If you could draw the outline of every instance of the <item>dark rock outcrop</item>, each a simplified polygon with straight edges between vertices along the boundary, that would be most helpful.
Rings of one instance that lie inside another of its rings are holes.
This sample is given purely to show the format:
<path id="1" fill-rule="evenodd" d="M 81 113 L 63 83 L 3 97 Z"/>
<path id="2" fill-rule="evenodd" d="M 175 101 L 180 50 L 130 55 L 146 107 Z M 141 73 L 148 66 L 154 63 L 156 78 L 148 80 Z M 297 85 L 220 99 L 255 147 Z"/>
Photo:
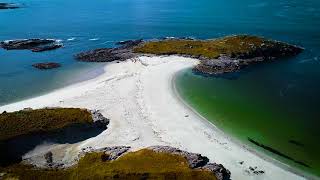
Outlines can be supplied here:
<path id="1" fill-rule="evenodd" d="M 209 163 L 199 169 L 202 169 L 207 170 L 213 172 L 216 176 L 218 180 L 229 180 L 231 175 L 230 171 L 226 169 L 223 165 L 214 163 Z"/>
<path id="2" fill-rule="evenodd" d="M 184 157 L 187 161 L 189 165 L 190 168 L 195 169 L 195 168 L 210 171 L 214 173 L 218 180 L 229 180 L 231 175 L 230 171 L 226 169 L 223 165 L 214 163 L 208 163 L 209 159 L 206 157 L 196 153 L 192 153 L 168 146 L 153 146 L 151 147 L 147 148 L 156 152 L 173 154 L 178 155 Z"/>
<path id="3" fill-rule="evenodd" d="M 45 70 L 57 68 L 61 67 L 61 64 L 52 62 L 47 62 L 49 63 L 38 63 L 31 65 L 34 67 L 41 70 Z"/>
<path id="4" fill-rule="evenodd" d="M 143 42 L 143 40 L 141 39 L 137 39 L 139 40 L 129 40 L 117 42 L 116 45 L 120 45 L 122 49 L 123 48 L 132 48 L 136 46 L 137 46 Z"/>
<path id="5" fill-rule="evenodd" d="M 131 50 L 136 46 L 137 46 L 143 42 L 142 40 L 130 40 L 128 41 L 122 41 L 115 44 L 120 45 L 122 45 L 121 46 L 114 48 L 103 48 L 89 51 L 80 53 L 76 55 L 75 54 L 75 58 L 79 61 L 90 62 L 107 62 L 118 61 L 122 61 L 136 57 L 136 54 Z"/>
<path id="6" fill-rule="evenodd" d="M 95 152 L 96 153 L 102 152 L 106 154 L 104 161 L 116 160 L 118 158 L 128 151 L 131 147 L 129 146 L 115 146 L 113 147 L 107 147 L 99 149 L 94 149 L 91 147 L 83 148 L 76 159 L 75 158 L 75 162 L 79 161 L 80 159 L 86 155 L 86 154 Z"/>
<path id="7" fill-rule="evenodd" d="M 31 49 L 32 52 L 41 52 L 45 51 L 54 50 L 62 47 L 62 44 L 50 44 L 52 45 L 48 45 L 36 47 Z"/>
<path id="8" fill-rule="evenodd" d="M 52 164 L 53 162 L 53 154 L 50 150 L 49 152 L 47 152 L 44 156 L 45 159 L 47 164 Z"/>
<path id="9" fill-rule="evenodd" d="M 30 50 L 34 52 L 39 52 L 57 49 L 62 47 L 62 44 L 58 43 L 57 40 L 51 39 L 19 39 L 17 40 L 9 40 L 1 42 L 0 43 L 0 47 L 7 50 Z"/>
<path id="10" fill-rule="evenodd" d="M 177 155 L 184 157 L 187 161 L 189 165 L 189 167 L 193 169 L 206 170 L 211 172 L 214 173 L 218 180 L 230 180 L 231 173 L 223 165 L 214 163 L 208 163 L 209 159 L 206 157 L 196 153 L 192 153 L 185 151 L 180 150 L 180 149 L 168 146 L 152 146 L 150 147 L 146 148 L 155 152 L 172 154 Z M 104 162 L 105 161 L 115 160 L 118 158 L 123 155 L 130 150 L 131 147 L 125 146 L 117 146 L 113 147 L 109 147 L 98 149 L 94 149 L 91 147 L 83 148 L 76 159 L 74 160 L 74 164 L 78 162 L 81 158 L 85 156 L 86 154 L 95 152 L 103 152 L 107 155 L 106 156 L 102 156 Z"/>
<path id="11" fill-rule="evenodd" d="M 104 117 L 100 112 L 101 111 L 95 110 L 91 110 L 91 113 L 94 124 L 95 127 L 102 128 L 106 128 L 107 126 L 110 122 L 110 120 L 109 119 Z"/>
<path id="12" fill-rule="evenodd" d="M 186 158 L 190 167 L 191 168 L 195 168 L 202 167 L 208 163 L 209 161 L 210 160 L 206 157 L 201 155 L 202 154 L 191 153 L 184 151 L 178 149 L 173 147 L 167 146 L 154 146 L 147 148 L 156 152 L 168 153 L 173 154 L 179 155 Z"/>
<path id="13" fill-rule="evenodd" d="M 202 60 L 198 65 L 193 68 L 193 71 L 199 73 L 215 75 L 220 74 L 239 71 L 241 69 L 252 64 L 255 64 L 263 62 L 270 61 L 280 58 L 286 58 L 295 56 L 302 52 L 303 48 L 297 46 L 279 42 L 275 41 L 269 41 L 267 46 L 263 44 L 260 46 L 253 46 L 250 50 L 245 53 L 238 53 L 240 54 L 233 53 L 230 55 L 220 55 L 220 57 L 216 59 L 208 59 L 203 57 L 199 58 Z"/>
<path id="14" fill-rule="evenodd" d="M 0 10 L 3 9 L 16 9 L 21 7 L 17 4 L 11 3 L 0 3 Z"/>

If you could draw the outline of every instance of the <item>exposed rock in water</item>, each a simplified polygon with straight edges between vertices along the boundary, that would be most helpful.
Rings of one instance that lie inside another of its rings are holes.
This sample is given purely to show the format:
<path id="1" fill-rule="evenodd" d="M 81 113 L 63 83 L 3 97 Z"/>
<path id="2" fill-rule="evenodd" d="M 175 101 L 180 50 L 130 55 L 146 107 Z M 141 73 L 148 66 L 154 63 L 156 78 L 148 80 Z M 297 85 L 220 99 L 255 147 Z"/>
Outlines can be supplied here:
<path id="1" fill-rule="evenodd" d="M 3 9 L 16 9 L 21 7 L 17 4 L 13 3 L 0 3 L 0 10 Z"/>
<path id="2" fill-rule="evenodd" d="M 49 63 L 38 63 L 31 65 L 34 67 L 41 70 L 45 70 L 57 68 L 61 67 L 61 64 L 52 62 L 47 62 Z"/>
<path id="3" fill-rule="evenodd" d="M 51 39 L 19 39 L 17 40 L 9 40 L 1 42 L 0 43 L 0 47 L 7 50 L 30 50 L 34 52 L 39 52 L 57 49 L 62 47 L 63 45 L 57 42 L 57 40 Z"/>
<path id="4" fill-rule="evenodd" d="M 53 44 L 49 45 L 36 47 L 31 49 L 32 52 L 40 52 L 52 50 L 57 49 L 62 47 L 62 44 Z"/>
<path id="5" fill-rule="evenodd" d="M 103 48 L 80 53 L 76 55 L 75 56 L 76 59 L 80 61 L 89 62 L 107 62 L 118 61 L 122 61 L 136 57 L 136 54 L 131 50 L 136 46 L 137 46 L 143 42 L 142 40 L 136 40 L 134 41 L 131 40 L 127 41 L 122 41 L 115 44 L 120 45 L 122 45 L 120 47 L 112 48 Z"/>

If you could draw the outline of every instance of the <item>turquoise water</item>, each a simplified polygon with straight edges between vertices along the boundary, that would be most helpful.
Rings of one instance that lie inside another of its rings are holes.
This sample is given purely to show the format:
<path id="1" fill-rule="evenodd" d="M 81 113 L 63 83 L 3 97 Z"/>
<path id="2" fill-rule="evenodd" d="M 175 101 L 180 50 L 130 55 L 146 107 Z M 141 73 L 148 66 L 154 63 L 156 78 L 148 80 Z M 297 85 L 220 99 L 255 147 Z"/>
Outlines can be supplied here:
<path id="1" fill-rule="evenodd" d="M 66 47 L 54 51 L 39 53 L 33 53 L 26 51 L 8 51 L 0 50 L 0 104 L 5 104 L 41 94 L 71 83 L 84 77 L 89 78 L 100 73 L 94 69 L 102 64 L 77 63 L 73 58 L 74 53 L 90 49 L 113 46 L 114 42 L 121 40 L 142 38 L 146 39 L 170 36 L 184 37 L 189 36 L 202 39 L 219 37 L 232 34 L 254 34 L 276 39 L 303 46 L 307 49 L 304 53 L 295 58 L 271 64 L 253 67 L 242 72 L 231 76 L 218 78 L 205 78 L 197 76 L 188 71 L 183 75 L 179 85 L 181 92 L 189 103 L 205 116 L 212 120 L 225 130 L 241 138 L 246 133 L 257 140 L 287 153 L 311 165 L 312 172 L 319 173 L 319 156 L 314 152 L 319 150 L 317 143 L 320 136 L 317 129 L 319 122 L 318 103 L 320 99 L 319 91 L 320 73 L 320 0 L 242 0 L 227 0 L 223 1 L 213 0 L 119 0 L 93 0 L 89 1 L 79 0 L 18 0 L 14 1 L 23 4 L 24 8 L 13 10 L 0 10 L 0 40 L 32 37 L 61 39 Z M 44 61 L 56 61 L 62 63 L 63 68 L 49 71 L 39 71 L 32 68 L 31 64 Z M 306 143 L 303 148 L 287 144 L 289 138 Z M 186 88 L 184 80 L 200 85 Z M 259 119 L 259 124 L 248 125 L 254 120 Z"/>

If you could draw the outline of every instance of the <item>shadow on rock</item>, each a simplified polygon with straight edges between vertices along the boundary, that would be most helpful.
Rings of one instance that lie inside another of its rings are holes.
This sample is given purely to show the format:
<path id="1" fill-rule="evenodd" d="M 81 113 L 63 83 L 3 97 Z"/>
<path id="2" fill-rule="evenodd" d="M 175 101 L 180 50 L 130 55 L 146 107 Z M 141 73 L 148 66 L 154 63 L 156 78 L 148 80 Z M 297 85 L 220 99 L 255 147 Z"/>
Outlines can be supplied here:
<path id="1" fill-rule="evenodd" d="M 35 147 L 44 143 L 68 144 L 77 143 L 98 135 L 103 132 L 106 128 L 106 126 L 100 126 L 89 124 L 77 124 L 58 130 L 51 132 L 43 132 L 27 135 L 20 136 L 6 141 L 0 142 L 0 166 L 6 166 L 11 164 L 20 162 L 22 160 L 22 156 L 28 152 L 34 149 Z"/>

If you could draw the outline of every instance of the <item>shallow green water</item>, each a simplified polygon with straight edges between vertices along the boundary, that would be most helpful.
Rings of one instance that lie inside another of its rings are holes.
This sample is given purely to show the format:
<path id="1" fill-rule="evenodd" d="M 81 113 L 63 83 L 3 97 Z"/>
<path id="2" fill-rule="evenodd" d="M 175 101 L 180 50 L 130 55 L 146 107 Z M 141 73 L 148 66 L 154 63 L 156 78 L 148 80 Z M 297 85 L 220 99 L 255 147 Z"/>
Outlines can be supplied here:
<path id="1" fill-rule="evenodd" d="M 261 151 L 285 163 L 303 170 L 319 175 L 320 165 L 320 146 L 319 141 L 320 133 L 318 130 L 319 125 L 317 108 L 311 108 L 316 106 L 310 99 L 306 100 L 306 94 L 301 93 L 300 97 L 292 91 L 296 90 L 286 91 L 280 87 L 288 86 L 281 83 L 286 77 L 275 78 L 281 74 L 286 74 L 285 70 L 281 73 L 281 69 L 290 61 L 284 61 L 273 64 L 267 64 L 250 68 L 240 73 L 226 76 L 216 77 L 205 77 L 195 74 L 189 69 L 179 73 L 176 79 L 176 85 L 178 93 L 183 97 L 183 99 L 202 115 L 221 129 L 228 134 L 261 152 Z M 260 143 L 270 147 L 295 160 L 303 163 L 310 167 L 305 166 L 261 148 L 248 141 L 249 137 Z"/>

